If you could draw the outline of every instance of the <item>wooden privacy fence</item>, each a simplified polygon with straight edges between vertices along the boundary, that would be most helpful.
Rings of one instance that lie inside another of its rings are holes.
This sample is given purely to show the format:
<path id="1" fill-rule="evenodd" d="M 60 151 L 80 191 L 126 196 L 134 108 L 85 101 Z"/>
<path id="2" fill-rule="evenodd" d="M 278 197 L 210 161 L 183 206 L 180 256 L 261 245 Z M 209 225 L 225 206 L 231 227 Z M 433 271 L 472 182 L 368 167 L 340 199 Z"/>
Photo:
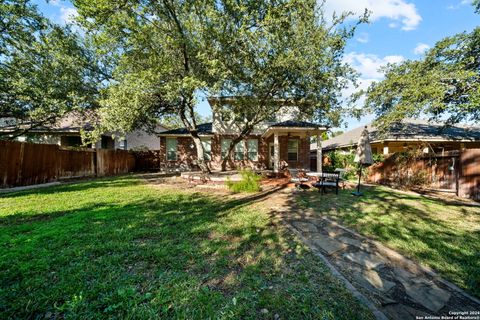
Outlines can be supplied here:
<path id="1" fill-rule="evenodd" d="M 427 155 L 418 158 L 410 157 L 400 154 L 393 154 L 380 163 L 370 166 L 367 180 L 374 183 L 398 186 L 446 190 L 454 192 L 460 196 L 480 200 L 480 149 L 466 149 L 461 151 L 447 152 L 443 154 Z"/>
<path id="2" fill-rule="evenodd" d="M 30 185 L 44 183 L 71 178 L 103 176 L 114 175 L 131 172 L 135 165 L 135 157 L 127 151 L 121 150 L 105 150 L 101 149 L 97 150 L 91 149 L 80 150 L 62 149 L 57 145 L 24 143 L 8 141 L 0 141 L 0 188 Z"/>
<path id="3" fill-rule="evenodd" d="M 144 172 L 149 171 L 160 171 L 160 150 L 146 150 L 144 151 L 134 151 L 133 154 L 135 158 L 135 171 L 140 171 Z"/>

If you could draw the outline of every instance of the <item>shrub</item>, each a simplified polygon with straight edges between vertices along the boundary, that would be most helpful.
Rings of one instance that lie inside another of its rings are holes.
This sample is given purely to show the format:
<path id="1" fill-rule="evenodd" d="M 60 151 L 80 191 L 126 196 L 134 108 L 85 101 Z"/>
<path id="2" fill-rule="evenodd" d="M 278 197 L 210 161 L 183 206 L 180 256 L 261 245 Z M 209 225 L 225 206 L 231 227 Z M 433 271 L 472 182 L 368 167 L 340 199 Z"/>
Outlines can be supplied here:
<path id="1" fill-rule="evenodd" d="M 345 153 L 337 151 L 332 151 L 325 155 L 328 159 L 329 164 L 324 166 L 324 171 L 333 172 L 337 168 L 341 168 L 346 169 L 344 176 L 344 178 L 349 180 L 354 179 L 357 175 L 358 165 L 354 162 L 355 154 L 350 152 L 349 153 Z"/>
<path id="2" fill-rule="evenodd" d="M 324 166 L 325 171 L 333 171 L 337 168 L 341 168 L 346 169 L 344 176 L 345 179 L 350 180 L 354 180 L 358 179 L 358 171 L 359 165 L 354 162 L 355 156 L 355 149 L 351 149 L 348 153 L 338 151 L 334 151 L 330 152 L 325 155 L 328 159 L 329 164 Z M 384 159 L 384 155 L 380 154 L 373 154 L 372 157 L 374 163 L 382 162 Z M 368 173 L 368 168 L 362 168 L 362 175 L 366 176 Z"/>
<path id="3" fill-rule="evenodd" d="M 250 169 L 246 169 L 244 170 L 240 170 L 239 172 L 241 176 L 241 181 L 231 181 L 230 178 L 227 178 L 226 184 L 230 191 L 237 193 L 244 192 L 257 192 L 261 190 L 260 183 L 262 177 L 258 175 Z"/>

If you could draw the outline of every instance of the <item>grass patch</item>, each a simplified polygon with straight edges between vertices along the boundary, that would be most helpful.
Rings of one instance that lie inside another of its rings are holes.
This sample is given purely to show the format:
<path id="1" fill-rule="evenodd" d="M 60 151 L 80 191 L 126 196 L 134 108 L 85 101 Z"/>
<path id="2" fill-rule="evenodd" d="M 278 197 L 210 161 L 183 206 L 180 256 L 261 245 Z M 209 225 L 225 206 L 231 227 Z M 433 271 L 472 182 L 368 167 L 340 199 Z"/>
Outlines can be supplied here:
<path id="1" fill-rule="evenodd" d="M 372 315 L 361 306 L 314 255 L 280 226 L 275 224 L 262 209 L 247 199 L 234 200 L 214 198 L 197 193 L 158 189 L 145 185 L 133 178 L 117 178 L 0 195 L 0 318 L 66 318 L 73 319 L 124 318 L 254 319 L 271 318 L 277 313 L 281 318 L 348 319 L 372 319 Z M 260 311 L 268 308 L 267 315 Z"/>
<path id="2" fill-rule="evenodd" d="M 250 193 L 257 192 L 261 190 L 260 182 L 262 177 L 249 169 L 241 170 L 238 172 L 241 176 L 241 181 L 231 181 L 229 176 L 227 179 L 226 184 L 230 191 L 235 193 L 239 193 L 243 192 Z"/>
<path id="3" fill-rule="evenodd" d="M 351 190 L 341 190 L 338 196 L 332 194 L 325 198 L 314 192 L 305 192 L 298 195 L 298 200 L 301 205 L 312 209 L 381 242 L 418 261 L 436 270 L 445 277 L 480 298 L 480 207 L 466 205 L 450 204 L 442 201 L 396 191 L 385 187 L 363 187 L 364 196 L 360 197 L 351 196 Z"/>

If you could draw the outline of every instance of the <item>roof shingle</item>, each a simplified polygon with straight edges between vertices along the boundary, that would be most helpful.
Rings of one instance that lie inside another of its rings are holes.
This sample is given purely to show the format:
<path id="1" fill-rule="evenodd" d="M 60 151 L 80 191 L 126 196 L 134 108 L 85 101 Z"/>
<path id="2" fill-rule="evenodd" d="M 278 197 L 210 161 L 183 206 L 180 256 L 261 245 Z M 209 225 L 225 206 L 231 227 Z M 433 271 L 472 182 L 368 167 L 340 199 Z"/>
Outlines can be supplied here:
<path id="1" fill-rule="evenodd" d="M 304 121 L 300 121 L 288 120 L 286 121 L 285 121 L 277 123 L 270 125 L 270 127 L 297 127 L 312 128 L 316 128 L 321 127 L 321 125 L 309 122 Z"/>
<path id="2" fill-rule="evenodd" d="M 209 135 L 213 134 L 212 129 L 212 123 L 203 123 L 205 124 L 200 124 L 196 127 L 198 128 L 198 133 L 201 135 Z M 189 134 L 189 131 L 185 128 L 178 128 L 170 130 L 166 131 L 162 131 L 160 135 L 180 135 Z"/>
<path id="3" fill-rule="evenodd" d="M 383 140 L 423 140 L 427 141 L 431 140 L 448 141 L 462 140 L 475 141 L 480 141 L 480 127 L 456 126 L 447 126 L 443 123 L 429 123 L 428 121 L 411 119 L 406 119 L 401 123 L 393 124 L 386 133 L 382 133 L 374 126 L 371 123 L 367 125 L 370 141 L 373 142 Z M 358 141 L 365 126 L 361 126 L 330 139 L 322 142 L 323 150 L 331 150 L 342 147 L 355 146 Z M 317 148 L 315 143 L 311 148 Z"/>

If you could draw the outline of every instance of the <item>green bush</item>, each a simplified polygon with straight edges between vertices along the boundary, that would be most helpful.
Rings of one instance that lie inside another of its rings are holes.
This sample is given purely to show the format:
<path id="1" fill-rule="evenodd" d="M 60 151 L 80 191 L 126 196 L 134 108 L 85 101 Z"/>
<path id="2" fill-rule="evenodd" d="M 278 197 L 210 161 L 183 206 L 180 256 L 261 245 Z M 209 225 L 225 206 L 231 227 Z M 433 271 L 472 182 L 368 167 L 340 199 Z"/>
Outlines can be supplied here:
<path id="1" fill-rule="evenodd" d="M 348 180 L 354 179 L 357 175 L 357 165 L 354 161 L 355 155 L 354 153 L 345 153 L 337 151 L 332 151 L 325 155 L 329 160 L 329 165 L 324 166 L 323 170 L 327 172 L 333 172 L 336 168 L 340 168 L 347 169 L 343 177 Z"/>
<path id="2" fill-rule="evenodd" d="M 344 176 L 345 179 L 350 180 L 354 180 L 358 179 L 358 164 L 354 162 L 355 156 L 355 149 L 351 149 L 350 152 L 346 153 L 337 151 L 330 152 L 325 155 L 329 160 L 330 164 L 325 166 L 324 167 L 324 171 L 328 171 L 333 172 L 337 168 L 341 168 L 346 169 Z M 374 164 L 375 163 L 384 161 L 384 155 L 380 154 L 373 154 L 372 156 Z M 366 175 L 368 168 L 362 168 L 362 175 Z"/>
<path id="3" fill-rule="evenodd" d="M 230 191 L 237 193 L 244 192 L 257 192 L 261 190 L 260 183 L 262 177 L 258 175 L 250 169 L 246 169 L 244 170 L 240 170 L 239 172 L 241 176 L 241 181 L 231 181 L 230 178 L 227 178 L 226 184 Z"/>

